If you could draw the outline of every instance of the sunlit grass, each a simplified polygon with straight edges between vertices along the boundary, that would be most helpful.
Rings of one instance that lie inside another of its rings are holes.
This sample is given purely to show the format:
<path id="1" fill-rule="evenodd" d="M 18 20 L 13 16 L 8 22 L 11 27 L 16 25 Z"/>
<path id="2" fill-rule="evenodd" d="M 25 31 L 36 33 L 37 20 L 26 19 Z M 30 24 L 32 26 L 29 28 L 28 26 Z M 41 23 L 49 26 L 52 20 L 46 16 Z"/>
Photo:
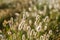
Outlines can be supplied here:
<path id="1" fill-rule="evenodd" d="M 3 18 L 3 16 L 1 20 L 0 18 L 1 21 L 1 23 L 0 26 L 2 27 L 1 30 L 0 34 L 1 32 L 0 36 L 2 40 L 4 39 L 5 40 L 60 40 L 60 11 L 59 13 L 58 9 L 52 8 L 54 9 L 50 9 L 49 7 L 50 6 L 46 4 L 36 5 L 40 3 L 35 4 L 31 3 L 33 4 L 26 4 L 31 6 L 30 7 L 28 6 L 26 10 L 26 6 L 24 7 L 23 5 L 22 10 L 23 11 L 17 12 L 15 11 L 12 9 L 11 13 L 13 13 L 13 10 L 14 12 L 14 15 L 16 16 L 11 16 L 7 18 Z M 17 10 L 16 8 L 15 10 Z M 19 7 L 20 7 L 20 6 L 19 5 Z M 34 9 L 34 7 L 35 7 L 35 8 Z M 3 8 L 3 10 L 4 10 L 4 9 Z M 56 12 L 56 10 L 57 10 L 57 11 Z M 9 13 L 9 12 L 8 11 L 8 13 Z M 7 16 L 8 16 L 8 15 L 7 14 Z M 14 17 L 15 17 L 15 18 L 14 19 Z"/>

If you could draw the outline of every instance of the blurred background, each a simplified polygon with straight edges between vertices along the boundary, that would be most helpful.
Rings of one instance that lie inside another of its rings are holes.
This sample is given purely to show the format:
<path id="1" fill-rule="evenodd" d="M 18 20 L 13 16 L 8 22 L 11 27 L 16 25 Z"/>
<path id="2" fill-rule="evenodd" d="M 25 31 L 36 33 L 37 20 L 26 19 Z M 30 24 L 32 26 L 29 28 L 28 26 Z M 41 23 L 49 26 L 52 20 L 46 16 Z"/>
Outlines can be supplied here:
<path id="1" fill-rule="evenodd" d="M 60 40 L 60 0 L 0 0 L 0 40 Z"/>

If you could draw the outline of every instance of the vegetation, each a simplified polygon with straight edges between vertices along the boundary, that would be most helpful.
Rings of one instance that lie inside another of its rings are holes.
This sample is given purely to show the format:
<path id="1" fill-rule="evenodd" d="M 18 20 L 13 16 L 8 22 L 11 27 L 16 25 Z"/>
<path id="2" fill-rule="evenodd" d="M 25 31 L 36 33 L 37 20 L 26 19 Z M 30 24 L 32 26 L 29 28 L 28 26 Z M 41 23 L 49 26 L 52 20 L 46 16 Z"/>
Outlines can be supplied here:
<path id="1" fill-rule="evenodd" d="M 24 3 L 20 1 L 21 2 L 16 1 L 18 2 L 14 2 L 7 4 L 2 4 L 0 7 L 0 11 L 1 9 L 0 14 L 3 16 L 0 16 L 0 40 L 60 40 L 60 12 L 58 8 L 54 8 L 57 6 L 49 6 L 49 4 L 45 3 L 39 4 L 41 3 L 37 3 L 39 2 L 35 0 L 36 1 L 29 0 L 28 4 L 24 4 Z"/>

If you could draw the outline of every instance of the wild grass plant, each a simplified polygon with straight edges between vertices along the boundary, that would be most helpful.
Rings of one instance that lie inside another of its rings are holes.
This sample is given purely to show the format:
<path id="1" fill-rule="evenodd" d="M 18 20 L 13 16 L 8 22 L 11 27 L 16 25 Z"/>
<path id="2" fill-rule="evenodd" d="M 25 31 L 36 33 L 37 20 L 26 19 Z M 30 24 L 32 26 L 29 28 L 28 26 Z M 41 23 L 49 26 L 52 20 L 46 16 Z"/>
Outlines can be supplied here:
<path id="1" fill-rule="evenodd" d="M 41 4 L 37 2 L 36 3 L 34 1 L 30 1 L 29 6 L 28 5 L 27 6 L 24 6 L 22 7 L 22 11 L 19 12 L 16 12 L 14 14 L 15 15 L 15 18 L 14 17 L 10 17 L 10 19 L 9 20 L 4 19 L 4 21 L 2 22 L 2 25 L 3 25 L 3 30 L 0 30 L 0 38 L 1 40 L 60 40 L 60 10 L 58 8 L 54 8 L 54 6 L 49 6 L 48 4 L 45 4 L 45 3 Z M 28 6 L 28 7 L 27 6 Z"/>

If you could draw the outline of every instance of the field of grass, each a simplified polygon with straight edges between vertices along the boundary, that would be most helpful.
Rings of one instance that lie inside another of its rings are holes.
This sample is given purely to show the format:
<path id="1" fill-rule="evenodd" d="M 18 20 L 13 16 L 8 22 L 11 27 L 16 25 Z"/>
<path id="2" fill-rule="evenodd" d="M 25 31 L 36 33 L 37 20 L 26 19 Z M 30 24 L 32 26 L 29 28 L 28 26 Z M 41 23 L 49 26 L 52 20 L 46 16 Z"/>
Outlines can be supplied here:
<path id="1" fill-rule="evenodd" d="M 50 5 L 45 2 L 43 3 L 39 3 L 38 1 L 34 0 L 33 1 L 31 0 L 27 1 L 29 0 L 25 1 L 23 0 L 23 2 L 20 0 L 20 3 L 19 1 L 10 3 L 9 4 L 5 4 L 0 6 L 0 40 L 60 40 L 60 15 L 59 2 L 56 7 L 55 5 L 54 7 L 55 3 L 54 5 Z"/>

